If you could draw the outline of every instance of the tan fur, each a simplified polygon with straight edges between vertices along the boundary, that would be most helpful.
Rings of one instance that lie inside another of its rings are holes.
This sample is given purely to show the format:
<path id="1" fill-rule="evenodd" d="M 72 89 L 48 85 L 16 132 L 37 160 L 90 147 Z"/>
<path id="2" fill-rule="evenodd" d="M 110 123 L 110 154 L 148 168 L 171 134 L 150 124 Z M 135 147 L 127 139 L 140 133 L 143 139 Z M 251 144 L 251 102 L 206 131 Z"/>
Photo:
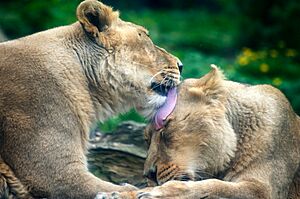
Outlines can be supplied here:
<path id="1" fill-rule="evenodd" d="M 89 129 L 96 120 L 104 120 L 113 115 L 135 108 L 142 114 L 148 117 L 152 116 L 156 107 L 160 106 L 166 101 L 164 97 L 151 90 L 151 81 L 175 87 L 179 82 L 178 59 L 152 43 L 145 28 L 128 22 L 122 21 L 117 13 L 109 7 L 95 0 L 86 0 L 79 5 L 77 9 L 78 22 L 68 26 L 60 27 L 41 32 L 19 39 L 6 42 L 0 44 L 0 154 L 1 158 L 0 163 L 0 199 L 7 191 L 3 187 L 7 186 L 10 192 L 16 195 L 23 193 L 25 187 L 30 187 L 30 193 L 33 197 L 60 198 L 94 198 L 98 191 L 132 190 L 133 186 L 119 186 L 100 180 L 88 172 L 85 156 Z"/>
<path id="2" fill-rule="evenodd" d="M 285 96 L 279 90 L 268 85 L 260 85 L 252 86 L 224 80 L 222 72 L 213 66 L 212 71 L 201 79 L 187 79 L 180 85 L 178 101 L 174 111 L 168 118 L 163 129 L 157 131 L 150 125 L 144 134 L 149 144 L 148 156 L 145 165 L 145 174 L 160 185 L 150 190 L 137 192 L 141 199 L 164 198 L 196 199 L 203 198 L 260 199 L 300 199 L 300 170 L 299 166 L 300 158 L 300 119 L 294 112 Z M 192 180 L 187 182 L 171 180 Z M 122 198 L 126 198 L 126 193 L 122 193 Z"/>

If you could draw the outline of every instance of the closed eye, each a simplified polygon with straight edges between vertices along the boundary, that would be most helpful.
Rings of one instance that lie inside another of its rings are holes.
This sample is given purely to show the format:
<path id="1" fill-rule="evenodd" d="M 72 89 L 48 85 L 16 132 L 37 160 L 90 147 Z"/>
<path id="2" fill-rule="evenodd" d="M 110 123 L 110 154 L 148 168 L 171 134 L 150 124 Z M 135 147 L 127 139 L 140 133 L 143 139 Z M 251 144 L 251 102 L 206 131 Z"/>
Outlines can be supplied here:
<path id="1" fill-rule="evenodd" d="M 164 128 L 167 128 L 169 126 L 170 122 L 172 119 L 170 118 L 164 121 Z"/>
<path id="2" fill-rule="evenodd" d="M 169 146 L 171 141 L 171 137 L 170 133 L 164 132 L 166 131 L 161 131 L 160 134 L 161 136 L 160 137 L 162 142 L 168 146 L 168 144 Z"/>
<path id="3" fill-rule="evenodd" d="M 187 113 L 189 114 L 185 115 L 183 119 L 179 121 L 181 122 L 186 120 L 186 118 L 187 120 L 190 115 L 190 113 Z"/>

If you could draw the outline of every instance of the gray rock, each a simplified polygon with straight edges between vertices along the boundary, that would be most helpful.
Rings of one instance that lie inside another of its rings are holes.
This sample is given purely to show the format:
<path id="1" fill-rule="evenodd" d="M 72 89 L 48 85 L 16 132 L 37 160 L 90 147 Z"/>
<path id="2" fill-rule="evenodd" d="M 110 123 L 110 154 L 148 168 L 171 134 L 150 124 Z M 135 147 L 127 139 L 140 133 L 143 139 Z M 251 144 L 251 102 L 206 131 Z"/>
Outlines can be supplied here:
<path id="1" fill-rule="evenodd" d="M 125 183 L 129 183 L 139 187 L 143 187 L 146 185 L 146 181 L 143 175 L 143 167 L 146 156 L 146 145 L 144 141 L 143 134 L 146 124 L 137 123 L 132 121 L 128 121 L 120 124 L 115 131 L 107 133 L 96 132 L 95 135 L 90 141 L 88 158 L 89 166 L 90 171 L 100 178 L 104 180 L 112 182 L 118 184 Z"/>

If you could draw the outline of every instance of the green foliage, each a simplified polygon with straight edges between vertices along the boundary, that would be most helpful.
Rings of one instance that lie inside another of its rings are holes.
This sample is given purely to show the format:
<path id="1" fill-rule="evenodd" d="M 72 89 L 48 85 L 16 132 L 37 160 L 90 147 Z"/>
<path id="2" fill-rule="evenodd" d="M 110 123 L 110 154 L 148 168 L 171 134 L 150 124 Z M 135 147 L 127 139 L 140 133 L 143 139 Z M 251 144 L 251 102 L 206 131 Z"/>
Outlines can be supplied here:
<path id="1" fill-rule="evenodd" d="M 103 132 L 108 132 L 114 130 L 120 122 L 128 120 L 130 120 L 143 123 L 144 122 L 146 122 L 144 118 L 139 115 L 139 114 L 135 112 L 137 111 L 131 110 L 130 111 L 124 114 L 122 114 L 118 116 L 111 118 L 108 120 L 102 123 L 100 121 L 98 124 L 98 129 L 102 130 L 100 131 Z"/>
<path id="2" fill-rule="evenodd" d="M 235 21 L 237 17 L 240 21 L 240 28 L 242 34 L 241 41 L 241 45 L 257 48 L 262 48 L 267 47 L 272 48 L 276 45 L 278 41 L 284 41 L 288 47 L 294 48 L 300 51 L 300 30 L 298 26 L 300 19 L 300 1 L 296 0 L 274 0 L 270 1 L 264 0 L 217 0 L 223 10 L 233 17 Z"/>
<path id="3" fill-rule="evenodd" d="M 221 13 L 211 13 L 207 10 L 197 9 L 199 10 L 187 10 L 183 12 L 182 10 L 165 10 L 161 11 L 143 10 L 138 12 L 130 11 L 122 12 L 122 17 L 128 20 L 147 27 L 150 31 L 151 38 L 160 45 L 169 49 L 180 50 L 193 49 L 200 50 L 203 52 L 208 52 L 228 54 L 227 52 L 233 50 L 238 46 L 238 41 L 235 39 L 239 36 L 238 21 L 232 21 L 231 16 L 224 15 Z"/>
<path id="4" fill-rule="evenodd" d="M 12 1 L 0 2 L 0 26 L 9 38 L 16 38 L 37 32 L 43 30 L 51 28 L 58 26 L 65 25 L 72 23 L 76 21 L 75 11 L 78 4 L 81 0 L 49 0 L 45 1 L 37 0 L 23 0 L 21 1 Z"/>
<path id="5" fill-rule="evenodd" d="M 296 60 L 299 59 L 299 53 L 295 49 L 285 48 L 285 44 L 279 41 L 278 47 L 273 49 L 266 49 L 255 51 L 248 48 L 244 48 L 241 53 L 237 56 L 235 64 L 235 74 L 232 78 L 233 80 L 245 82 L 249 83 L 266 84 L 271 84 L 276 87 L 283 91 L 289 99 L 293 105 L 294 108 L 299 114 L 300 110 L 300 85 L 299 76 L 300 78 L 299 62 Z"/>

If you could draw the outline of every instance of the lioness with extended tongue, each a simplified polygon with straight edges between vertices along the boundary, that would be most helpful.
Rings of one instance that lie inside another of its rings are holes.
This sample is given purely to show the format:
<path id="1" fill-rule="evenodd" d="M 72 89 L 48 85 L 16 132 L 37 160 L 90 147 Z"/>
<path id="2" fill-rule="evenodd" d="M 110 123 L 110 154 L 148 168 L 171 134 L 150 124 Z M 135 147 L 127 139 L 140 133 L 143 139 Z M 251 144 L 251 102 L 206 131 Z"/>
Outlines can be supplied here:
<path id="1" fill-rule="evenodd" d="M 48 30 L 15 40 L 5 42 L 0 44 L 0 198 L 8 198 L 15 197 L 20 198 L 77 199 L 93 199 L 99 191 L 118 191 L 136 189 L 132 186 L 119 186 L 102 180 L 89 173 L 87 168 L 86 153 L 88 135 L 91 125 L 97 120 L 104 120 L 111 116 L 127 111 L 131 108 L 135 108 L 146 117 L 152 116 L 157 108 L 164 103 L 167 91 L 178 84 L 182 66 L 178 59 L 153 43 L 146 29 L 132 23 L 121 20 L 118 12 L 96 0 L 87 0 L 80 3 L 76 12 L 78 21 L 73 24 Z"/>
<path id="2" fill-rule="evenodd" d="M 155 124 L 148 127 L 145 133 L 145 137 L 149 145 L 148 156 L 144 168 L 145 175 L 160 186 L 137 192 L 131 192 L 131 197 L 147 198 L 181 198 L 186 199 L 213 198 L 252 199 L 273 199 L 300 198 L 300 172 L 299 168 L 300 156 L 300 119 L 294 112 L 288 101 L 280 91 L 268 85 L 262 85 L 252 86 L 224 80 L 223 74 L 214 66 L 210 73 L 199 79 L 189 79 L 184 81 L 179 88 L 178 101 L 174 111 L 162 122 L 172 108 L 172 105 L 162 118 L 161 113 L 157 116 Z M 130 198 L 130 194 L 124 193 L 123 198 Z"/>

